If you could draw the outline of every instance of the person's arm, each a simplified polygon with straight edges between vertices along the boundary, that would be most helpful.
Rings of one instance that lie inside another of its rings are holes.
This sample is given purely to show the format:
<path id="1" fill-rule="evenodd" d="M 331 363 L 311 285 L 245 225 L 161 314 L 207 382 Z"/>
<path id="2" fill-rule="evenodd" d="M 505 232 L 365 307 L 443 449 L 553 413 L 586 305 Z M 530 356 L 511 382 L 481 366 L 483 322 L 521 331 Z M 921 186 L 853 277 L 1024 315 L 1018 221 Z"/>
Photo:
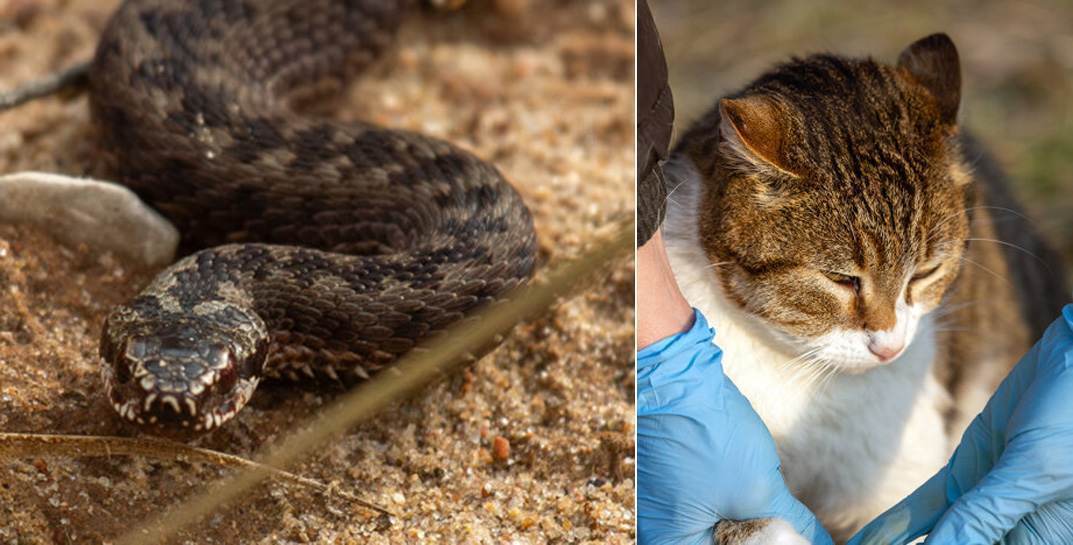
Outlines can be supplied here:
<path id="1" fill-rule="evenodd" d="M 661 233 L 657 230 L 650 240 L 638 249 L 636 259 L 636 307 L 637 323 L 636 336 L 638 350 L 642 349 L 661 339 L 687 331 L 693 323 L 693 311 L 683 296 L 674 278 L 663 244 Z"/>
<path id="2" fill-rule="evenodd" d="M 662 338 L 687 330 L 692 322 L 692 310 L 679 290 L 668 262 L 659 228 L 663 220 L 667 193 L 662 172 L 662 162 L 667 159 L 674 118 L 673 96 L 668 81 L 668 72 L 658 32 L 646 0 L 641 0 L 638 5 L 637 98 L 637 236 L 636 275 L 637 347 L 641 349 Z"/>
<path id="3" fill-rule="evenodd" d="M 723 519 L 781 518 L 815 545 L 831 545 L 830 537 L 807 508 L 793 497 L 783 481 L 772 437 L 751 406 L 722 371 L 720 349 L 712 343 L 714 334 L 701 314 L 692 310 L 681 294 L 668 261 L 659 229 L 665 209 L 666 190 L 660 164 L 666 157 L 673 119 L 673 104 L 658 33 L 645 0 L 638 1 L 638 163 L 637 344 L 637 395 L 638 541 L 643 545 L 696 543 L 711 545 L 714 527 Z"/>

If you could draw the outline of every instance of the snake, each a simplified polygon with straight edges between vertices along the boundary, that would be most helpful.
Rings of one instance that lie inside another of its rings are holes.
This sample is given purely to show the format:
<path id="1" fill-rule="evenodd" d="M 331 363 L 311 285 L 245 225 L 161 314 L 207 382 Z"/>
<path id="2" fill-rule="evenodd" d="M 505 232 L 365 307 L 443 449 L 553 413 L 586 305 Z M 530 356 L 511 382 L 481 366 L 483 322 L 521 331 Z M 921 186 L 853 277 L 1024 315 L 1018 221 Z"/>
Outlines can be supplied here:
<path id="1" fill-rule="evenodd" d="M 350 388 L 390 366 L 414 348 L 529 280 L 536 263 L 536 237 L 532 217 L 521 196 L 494 166 L 445 140 L 363 121 L 344 121 L 317 115 L 302 105 L 332 86 L 349 82 L 383 57 L 407 15 L 424 8 L 415 2 L 395 0 L 128 0 L 120 5 L 104 27 L 88 71 L 90 119 L 103 161 L 119 182 L 175 225 L 180 234 L 179 257 L 132 299 L 111 309 L 102 325 L 99 352 L 105 392 L 112 408 L 126 421 L 161 432 L 204 433 L 221 427 L 246 406 L 260 382 L 267 380 L 327 382 Z"/>

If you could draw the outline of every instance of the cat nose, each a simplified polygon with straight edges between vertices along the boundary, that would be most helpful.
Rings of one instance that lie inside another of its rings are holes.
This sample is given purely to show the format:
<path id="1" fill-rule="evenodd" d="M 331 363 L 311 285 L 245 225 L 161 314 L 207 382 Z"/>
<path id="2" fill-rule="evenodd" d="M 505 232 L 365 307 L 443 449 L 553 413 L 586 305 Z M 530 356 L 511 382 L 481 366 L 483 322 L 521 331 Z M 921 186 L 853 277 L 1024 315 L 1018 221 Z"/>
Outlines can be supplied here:
<path id="1" fill-rule="evenodd" d="M 885 363 L 893 359 L 900 354 L 904 347 L 904 340 L 899 340 L 896 342 L 878 342 L 873 338 L 868 345 L 869 351 L 879 358 L 881 362 Z"/>
<path id="2" fill-rule="evenodd" d="M 886 363 L 892 360 L 900 354 L 906 345 L 906 323 L 902 320 L 898 320 L 890 330 L 869 332 L 869 340 L 868 347 L 869 351 L 877 357 L 882 363 Z"/>

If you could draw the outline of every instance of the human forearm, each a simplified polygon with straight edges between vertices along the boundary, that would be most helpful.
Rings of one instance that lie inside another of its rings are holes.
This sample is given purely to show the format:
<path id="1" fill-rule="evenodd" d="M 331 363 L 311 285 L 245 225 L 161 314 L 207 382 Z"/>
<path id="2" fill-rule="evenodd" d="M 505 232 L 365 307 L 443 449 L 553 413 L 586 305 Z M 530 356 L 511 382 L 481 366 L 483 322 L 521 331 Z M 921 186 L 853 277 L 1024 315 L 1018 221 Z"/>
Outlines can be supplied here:
<path id="1" fill-rule="evenodd" d="M 693 315 L 692 309 L 683 296 L 676 282 L 667 257 L 661 233 L 657 231 L 653 237 L 637 250 L 636 299 L 637 327 L 637 348 L 641 349 L 663 338 L 686 331 L 692 325 Z"/>

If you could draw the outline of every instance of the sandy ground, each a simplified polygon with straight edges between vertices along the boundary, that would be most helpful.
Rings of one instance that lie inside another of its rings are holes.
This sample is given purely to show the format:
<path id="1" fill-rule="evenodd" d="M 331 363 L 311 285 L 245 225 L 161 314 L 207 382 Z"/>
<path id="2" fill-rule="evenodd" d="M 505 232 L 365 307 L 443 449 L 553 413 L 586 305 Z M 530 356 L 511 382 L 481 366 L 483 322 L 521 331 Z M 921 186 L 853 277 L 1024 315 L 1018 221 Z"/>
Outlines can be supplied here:
<path id="1" fill-rule="evenodd" d="M 400 516 L 392 520 L 301 490 L 272 483 L 183 533 L 177 543 L 621 543 L 633 542 L 633 263 L 622 263 L 602 282 L 544 318 L 518 327 L 506 343 L 474 366 L 375 417 L 292 470 L 392 508 Z M 610 217 L 633 206 L 632 79 L 632 1 L 609 0 L 598 2 L 477 2 L 456 13 L 423 15 L 405 26 L 396 54 L 345 93 L 343 117 L 363 117 L 448 138 L 495 162 L 520 190 L 534 212 L 545 262 L 571 256 Z M 99 383 L 96 345 L 102 318 L 111 306 L 134 294 L 154 273 L 85 247 L 69 248 L 25 227 L 0 226 L 0 431 L 137 436 L 106 406 Z M 0 462 L 0 543 L 101 543 L 199 490 L 225 472 L 213 466 L 126 458 L 42 458 Z M 0 88 L 7 88 L 88 56 L 114 3 L 85 0 L 0 0 Z M 75 174 L 93 172 L 94 158 L 84 97 L 67 100 L 49 98 L 0 115 L 0 173 L 32 169 Z M 263 388 L 235 421 L 195 444 L 241 455 L 252 455 L 330 401 L 336 393 L 279 385 Z M 507 441 L 510 451 L 505 461 L 495 459 L 493 444 Z"/>

